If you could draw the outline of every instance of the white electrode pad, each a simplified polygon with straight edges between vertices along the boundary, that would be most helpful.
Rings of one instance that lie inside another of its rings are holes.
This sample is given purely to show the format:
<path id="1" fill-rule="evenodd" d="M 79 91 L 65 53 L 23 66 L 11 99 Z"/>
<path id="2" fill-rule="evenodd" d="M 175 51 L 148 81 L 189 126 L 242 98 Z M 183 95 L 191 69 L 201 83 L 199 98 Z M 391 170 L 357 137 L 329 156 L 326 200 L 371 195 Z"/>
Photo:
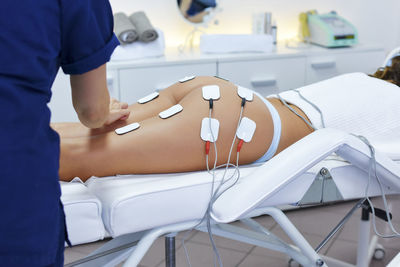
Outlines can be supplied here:
<path id="1" fill-rule="evenodd" d="M 121 135 L 122 135 L 137 129 L 140 127 L 140 124 L 136 122 L 131 124 L 130 124 L 123 127 L 119 128 L 115 130 L 116 134 Z"/>
<path id="2" fill-rule="evenodd" d="M 217 141 L 218 137 L 219 129 L 219 122 L 217 119 L 213 119 L 213 117 L 210 122 L 210 119 L 211 118 L 203 118 L 202 122 L 201 131 L 201 136 L 202 140 L 212 142 Z M 210 128 L 210 124 L 211 122 L 211 130 Z"/>
<path id="3" fill-rule="evenodd" d="M 218 100 L 220 97 L 220 93 L 219 86 L 217 85 L 208 85 L 210 86 L 206 86 L 202 87 L 202 91 L 203 97 L 205 100 L 211 100 L 209 99 Z"/>
<path id="4" fill-rule="evenodd" d="M 187 76 L 179 80 L 180 83 L 182 83 L 192 80 L 196 78 L 196 76 Z"/>
<path id="5" fill-rule="evenodd" d="M 243 117 L 238 128 L 237 133 L 236 133 L 238 138 L 241 139 L 246 142 L 250 142 L 256 129 L 256 123 L 250 119 L 246 117 Z"/>
<path id="6" fill-rule="evenodd" d="M 179 104 L 177 104 L 166 110 L 159 113 L 160 118 L 165 119 L 170 117 L 182 111 L 183 109 L 183 107 Z"/>
<path id="7" fill-rule="evenodd" d="M 151 94 L 142 98 L 137 101 L 138 103 L 143 104 L 153 100 L 159 96 L 159 93 L 157 92 L 155 92 Z"/>
<path id="8" fill-rule="evenodd" d="M 238 87 L 238 94 L 241 98 L 245 98 L 247 102 L 248 101 L 253 101 L 253 92 L 250 90 L 246 88 L 239 86 Z"/>

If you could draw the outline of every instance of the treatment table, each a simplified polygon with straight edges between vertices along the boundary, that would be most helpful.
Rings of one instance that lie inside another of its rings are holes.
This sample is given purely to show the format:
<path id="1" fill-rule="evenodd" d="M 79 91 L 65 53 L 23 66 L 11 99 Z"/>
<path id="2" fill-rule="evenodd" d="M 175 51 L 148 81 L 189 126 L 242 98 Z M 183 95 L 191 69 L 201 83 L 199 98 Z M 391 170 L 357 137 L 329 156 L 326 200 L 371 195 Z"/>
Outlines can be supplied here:
<path id="1" fill-rule="evenodd" d="M 279 207 L 285 206 L 306 206 L 346 200 L 361 199 L 357 204 L 332 232 L 330 238 L 358 207 L 363 209 L 363 217 L 361 221 L 357 263 L 357 267 L 366 267 L 378 247 L 376 237 L 370 238 L 369 204 L 363 200 L 368 180 L 368 172 L 371 161 L 369 147 L 355 136 L 333 129 L 321 129 L 303 138 L 263 164 L 241 166 L 239 182 L 228 190 L 214 203 L 212 213 L 212 230 L 213 234 L 274 250 L 288 254 L 290 258 L 304 266 L 355 266 L 320 255 L 314 250 Z M 209 202 L 212 178 L 206 171 L 185 173 L 144 175 L 129 175 L 97 178 L 93 177 L 85 183 L 77 181 L 62 184 L 62 198 L 65 208 L 67 227 L 71 241 L 73 245 L 96 241 L 110 235 L 113 239 L 84 259 L 65 266 L 113 266 L 125 260 L 125 266 L 137 266 L 155 239 L 161 236 L 166 237 L 166 264 L 170 267 L 175 266 L 174 243 L 176 234 L 194 227 L 201 231 L 207 231 L 204 223 L 197 225 L 206 211 Z M 376 173 L 382 184 L 386 194 L 400 194 L 400 144 L 388 139 L 374 144 L 376 151 Z M 270 215 L 280 226 L 292 240 L 292 244 L 287 244 L 250 218 L 265 214 Z M 380 188 L 376 178 L 372 175 L 368 197 L 381 195 Z M 247 227 L 243 228 L 227 224 L 240 219 Z M 224 170 L 217 170 L 219 179 Z M 229 182 L 223 186 L 230 186 Z"/>

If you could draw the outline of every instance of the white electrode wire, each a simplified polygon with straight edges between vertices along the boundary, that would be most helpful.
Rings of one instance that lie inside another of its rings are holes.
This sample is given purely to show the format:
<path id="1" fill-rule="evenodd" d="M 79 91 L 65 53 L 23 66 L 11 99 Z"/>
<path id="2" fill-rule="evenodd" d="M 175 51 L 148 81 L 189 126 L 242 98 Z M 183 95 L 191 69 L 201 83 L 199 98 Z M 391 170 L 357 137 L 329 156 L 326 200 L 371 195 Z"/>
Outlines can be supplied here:
<path id="1" fill-rule="evenodd" d="M 297 92 L 300 97 L 301 98 L 308 103 L 315 109 L 319 112 L 321 119 L 322 127 L 325 128 L 326 128 L 325 121 L 322 111 L 319 108 L 319 107 L 303 96 L 299 90 L 296 89 L 292 91 L 294 91 Z"/>
<path id="2" fill-rule="evenodd" d="M 206 220 L 207 228 L 210 240 L 213 248 L 214 254 L 214 267 L 216 267 L 216 261 L 218 261 L 219 267 L 223 267 L 222 261 L 212 236 L 211 228 L 210 211 L 210 204 L 212 200 L 214 192 L 215 174 L 218 157 L 217 156 L 217 149 L 215 137 L 211 126 L 211 112 L 212 110 L 210 108 L 209 117 L 209 128 L 211 133 L 212 139 L 214 145 L 215 153 L 215 157 L 214 164 L 212 172 L 212 177 L 213 175 L 212 181 L 211 194 L 210 199 L 205 216 L 206 216 Z M 207 170 L 209 170 L 208 161 L 207 159 Z M 208 154 L 206 157 L 208 158 Z"/>
<path id="3" fill-rule="evenodd" d="M 215 156 L 213 168 L 211 173 L 209 166 L 209 158 L 207 154 L 206 157 L 206 166 L 207 170 L 212 176 L 212 182 L 211 186 L 210 199 L 209 204 L 212 199 L 213 197 L 215 178 L 215 174 L 218 157 L 217 147 L 216 145 L 215 136 L 212 129 L 211 121 L 212 115 L 212 110 L 214 109 L 210 109 L 209 112 L 209 127 L 211 135 L 211 139 L 214 147 L 215 152 Z M 188 235 L 197 227 L 202 224 L 204 220 L 208 217 L 209 211 L 209 205 L 208 205 L 205 213 L 201 220 L 189 231 L 184 235 L 181 241 L 182 245 L 184 249 L 187 262 L 189 266 L 190 267 L 191 267 L 190 259 L 188 253 L 185 243 L 185 239 L 186 240 Z M 220 266 L 222 267 L 222 263 L 220 259 L 219 255 L 216 257 L 219 257 L 219 262 L 221 262 Z M 218 255 L 218 252 L 214 253 L 214 258 L 217 253 Z M 214 267 L 215 265 L 215 258 L 214 259 Z M 207 226 L 208 224 L 208 219 L 207 221 Z M 214 250 L 214 245 L 213 248 Z"/>
<path id="4" fill-rule="evenodd" d="M 208 206 L 206 220 L 207 218 L 207 228 L 209 236 L 210 241 L 212 245 L 214 252 L 214 254 L 218 261 L 220 267 L 223 267 L 222 261 L 217 248 L 215 242 L 213 238 L 211 226 L 211 215 L 212 207 L 214 202 L 213 200 L 218 193 L 222 185 L 224 184 L 227 171 L 230 165 L 230 161 L 234 145 L 235 145 L 236 139 L 236 133 L 239 127 L 242 118 L 243 112 L 243 107 L 242 105 L 241 109 L 238 122 L 235 133 L 234 138 L 231 145 L 225 169 L 222 177 L 218 187 L 217 188 L 214 193 L 215 170 L 215 166 L 214 164 L 213 175 L 212 195 Z M 212 133 L 211 125 L 210 123 L 210 127 L 211 135 Z M 232 178 L 228 178 L 229 181 Z M 235 170 L 234 175 L 236 172 Z"/>
<path id="5" fill-rule="evenodd" d="M 212 110 L 210 108 L 209 117 L 209 127 L 211 134 L 216 155 L 214 162 L 213 170 L 210 170 L 209 165 L 209 158 L 206 154 L 206 163 L 207 171 L 213 176 L 212 181 L 211 192 L 211 196 L 206 213 L 204 215 L 198 224 L 193 227 L 190 231 L 185 234 L 181 241 L 183 246 L 187 262 L 190 267 L 191 267 L 190 259 L 188 253 L 185 242 L 189 233 L 201 224 L 202 224 L 205 219 L 207 219 L 206 223 L 209 236 L 213 248 L 214 254 L 214 266 L 216 265 L 216 261 L 218 261 L 219 266 L 223 267 L 222 261 L 217 248 L 214 241 L 211 228 L 211 217 L 212 207 L 215 201 L 225 192 L 236 184 L 240 177 L 239 163 L 239 153 L 237 153 L 236 165 L 229 162 L 231 158 L 233 149 L 237 138 L 236 133 L 238 129 L 243 116 L 244 107 L 242 105 L 241 109 L 238 122 L 235 133 L 234 138 L 231 145 L 228 157 L 227 163 L 217 166 L 217 148 L 214 134 L 212 130 L 211 123 L 211 114 Z M 215 171 L 222 167 L 226 167 L 223 174 L 219 185 L 214 193 L 214 186 L 216 178 L 215 175 Z M 218 195 L 218 193 L 221 187 L 227 182 L 234 178 L 237 175 L 235 182 Z M 225 179 L 226 173 L 230 165 L 235 168 L 234 172 L 226 181 Z"/>
<path id="6" fill-rule="evenodd" d="M 235 185 L 236 185 L 239 180 L 241 175 L 240 176 L 239 165 L 239 152 L 237 152 L 237 157 L 236 162 L 235 169 L 238 169 L 236 178 L 233 183 L 226 188 L 221 192 L 219 194 L 215 194 L 213 200 L 212 199 L 213 203 L 214 204 L 216 200 L 228 190 L 234 186 Z M 228 182 L 236 176 L 232 175 L 229 179 L 226 180 L 224 184 Z M 234 175 L 235 173 L 236 175 L 236 170 L 235 171 Z"/>
<path id="7" fill-rule="evenodd" d="M 280 101 L 296 115 L 300 118 L 310 127 L 315 130 L 317 130 L 317 128 L 306 119 L 300 114 L 298 112 L 288 105 L 288 103 L 279 95 L 281 94 L 277 94 L 278 97 Z"/>
<path id="8" fill-rule="evenodd" d="M 363 136 L 359 136 L 353 135 L 357 137 L 367 145 L 370 151 L 370 160 L 371 162 L 369 166 L 368 177 L 368 181 L 367 186 L 365 192 L 365 198 L 368 202 L 371 208 L 372 214 L 373 214 L 372 218 L 374 231 L 376 235 L 382 238 L 387 238 L 400 237 L 399 232 L 395 228 L 392 223 L 388 209 L 388 206 L 385 191 L 384 193 L 384 188 L 378 176 L 376 171 L 377 167 L 376 156 L 374 147 L 370 144 L 369 140 Z M 382 199 L 384 203 L 385 212 L 388 220 L 388 223 L 393 233 L 388 235 L 383 234 L 379 233 L 376 227 L 375 209 L 373 204 L 368 195 L 371 179 L 372 167 L 373 169 L 374 175 L 379 185 L 381 193 Z"/>
<path id="9" fill-rule="evenodd" d="M 242 105 L 241 109 L 237 126 L 235 132 L 234 138 L 231 145 L 225 170 L 223 176 L 222 180 L 221 180 L 219 185 L 214 194 L 214 195 L 218 194 L 218 192 L 223 184 L 224 184 L 225 175 L 226 175 L 230 162 L 231 157 L 233 149 L 234 146 L 237 138 L 237 136 L 236 134 L 243 116 L 244 107 Z M 232 177 L 228 178 L 231 179 Z"/>
<path id="10" fill-rule="evenodd" d="M 185 234 L 184 239 L 183 237 L 181 241 L 184 249 L 187 262 L 189 265 L 190 266 L 191 266 L 189 258 L 187 249 L 185 243 L 186 240 L 188 235 L 189 234 L 198 226 L 204 221 L 208 213 L 206 212 L 198 224 L 195 225 L 190 231 Z M 234 176 L 237 172 L 238 174 L 237 180 L 240 176 L 240 172 L 237 165 L 231 163 L 228 165 L 235 168 L 235 171 Z M 223 164 L 218 166 L 217 165 L 216 169 L 219 169 L 223 167 L 226 167 L 226 164 Z M 230 178 L 229 179 L 225 181 L 228 182 Z M 217 198 L 219 198 L 220 194 Z M 238 163 L 238 158 L 237 161 Z M 225 189 L 224 192 L 226 191 Z"/>
<path id="11" fill-rule="evenodd" d="M 365 198 L 368 202 L 371 208 L 372 214 L 373 214 L 372 219 L 373 228 L 376 235 L 383 238 L 387 238 L 400 237 L 399 233 L 394 227 L 390 215 L 388 206 L 385 192 L 381 182 L 377 175 L 376 170 L 376 166 L 377 164 L 375 154 L 375 150 L 366 137 L 353 134 L 354 136 L 358 138 L 367 145 L 369 149 L 371 154 L 370 159 L 371 163 L 369 165 L 367 186 L 365 192 Z M 386 215 L 388 220 L 388 223 L 391 229 L 394 234 L 388 235 L 380 234 L 377 230 L 375 216 L 375 209 L 373 204 L 368 195 L 371 179 L 372 167 L 374 167 L 374 171 L 375 177 L 379 185 Z M 301 98 L 315 108 L 319 112 L 321 119 L 322 124 L 325 129 L 325 123 L 323 114 L 316 104 L 312 102 L 308 99 L 303 96 L 298 90 L 293 90 L 298 93 Z M 316 130 L 318 129 L 315 126 L 311 124 L 301 115 L 288 105 L 286 101 L 278 94 L 278 97 L 282 103 L 304 121 L 311 127 Z"/>

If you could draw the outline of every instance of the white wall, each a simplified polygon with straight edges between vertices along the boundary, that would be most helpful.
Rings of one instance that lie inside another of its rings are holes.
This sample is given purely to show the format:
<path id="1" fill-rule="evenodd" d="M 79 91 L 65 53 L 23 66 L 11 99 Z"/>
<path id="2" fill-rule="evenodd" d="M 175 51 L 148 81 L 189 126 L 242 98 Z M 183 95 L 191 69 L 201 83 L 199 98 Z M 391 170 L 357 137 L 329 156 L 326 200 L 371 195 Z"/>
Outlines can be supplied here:
<path id="1" fill-rule="evenodd" d="M 219 25 L 213 25 L 208 28 L 206 32 L 213 33 L 251 33 L 252 14 L 255 12 L 264 12 L 269 11 L 273 13 L 278 25 L 278 39 L 282 41 L 287 38 L 293 37 L 297 34 L 298 24 L 298 13 L 312 9 L 316 9 L 321 13 L 328 12 L 334 9 L 341 15 L 353 23 L 359 31 L 360 42 L 365 43 L 369 43 L 380 44 L 388 50 L 400 45 L 400 15 L 399 17 L 400 4 L 400 0 L 383 0 L 379 1 L 373 0 L 290 0 L 219 0 L 222 11 L 218 16 Z M 179 14 L 176 5 L 177 0 L 149 0 L 145 1 L 133 0 L 110 0 L 114 12 L 118 12 L 122 11 L 129 14 L 135 11 L 142 10 L 146 12 L 155 27 L 161 28 L 165 32 L 166 38 L 167 46 L 176 46 L 182 43 L 186 35 L 193 27 L 185 23 Z"/>

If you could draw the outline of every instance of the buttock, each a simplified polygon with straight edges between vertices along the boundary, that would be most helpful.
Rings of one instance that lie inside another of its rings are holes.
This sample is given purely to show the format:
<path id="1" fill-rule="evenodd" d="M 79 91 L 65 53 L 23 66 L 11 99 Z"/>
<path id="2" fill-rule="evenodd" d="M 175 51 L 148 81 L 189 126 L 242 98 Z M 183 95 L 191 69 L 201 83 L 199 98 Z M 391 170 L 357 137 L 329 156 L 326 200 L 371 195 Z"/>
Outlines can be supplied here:
<path id="1" fill-rule="evenodd" d="M 240 114 L 242 100 L 239 96 L 237 91 L 238 86 L 230 82 L 216 78 L 210 77 L 198 87 L 190 92 L 180 103 L 184 107 L 184 111 L 191 112 L 194 110 L 200 115 L 196 123 L 200 124 L 199 120 L 208 116 L 209 107 L 208 102 L 203 99 L 202 94 L 202 87 L 209 85 L 218 85 L 220 88 L 220 99 L 214 101 L 214 108 L 212 116 L 220 122 L 220 137 L 217 142 L 222 147 L 221 155 L 228 154 L 230 146 L 236 131 Z M 273 123 L 273 118 L 270 111 L 272 108 L 277 116 L 276 111 L 268 101 L 253 91 L 255 93 L 252 101 L 245 104 L 243 111 L 243 116 L 253 120 L 256 124 L 256 129 L 253 138 L 249 143 L 245 143 L 241 154 L 247 159 L 245 163 L 259 162 L 260 157 L 263 162 L 272 156 L 276 150 L 276 145 L 271 153 L 270 149 L 275 129 L 277 133 L 274 135 L 279 138 L 274 140 L 274 144 L 278 144 L 280 135 L 280 124 L 278 115 L 278 122 Z M 200 126 L 197 127 L 197 136 L 200 131 Z M 277 124 L 276 128 L 273 124 Z M 225 139 L 222 143 L 221 139 Z"/>

